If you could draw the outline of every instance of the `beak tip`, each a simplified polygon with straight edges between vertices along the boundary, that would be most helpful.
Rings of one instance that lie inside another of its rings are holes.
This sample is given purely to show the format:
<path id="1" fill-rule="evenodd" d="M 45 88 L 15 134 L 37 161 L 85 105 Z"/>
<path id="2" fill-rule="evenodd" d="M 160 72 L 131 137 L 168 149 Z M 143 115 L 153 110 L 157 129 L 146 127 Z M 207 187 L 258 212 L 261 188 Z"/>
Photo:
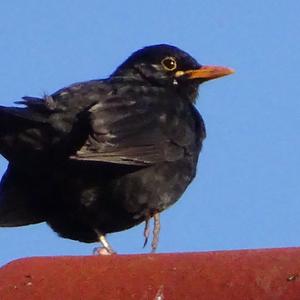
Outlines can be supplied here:
<path id="1" fill-rule="evenodd" d="M 235 72 L 235 70 L 231 68 L 227 68 L 228 70 L 228 75 L 236 73 Z"/>

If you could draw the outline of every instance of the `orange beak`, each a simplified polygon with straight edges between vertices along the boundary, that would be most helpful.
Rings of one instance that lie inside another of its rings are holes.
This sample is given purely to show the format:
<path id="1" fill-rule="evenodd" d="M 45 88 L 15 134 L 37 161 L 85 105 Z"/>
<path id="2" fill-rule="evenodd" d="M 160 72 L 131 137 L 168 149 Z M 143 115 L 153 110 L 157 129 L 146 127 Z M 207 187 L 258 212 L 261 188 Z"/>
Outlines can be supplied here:
<path id="1" fill-rule="evenodd" d="M 182 71 L 178 71 L 175 73 L 175 77 L 179 77 L 183 76 L 188 79 L 202 79 L 206 81 L 209 80 L 225 76 L 234 73 L 234 70 L 230 68 L 217 66 L 202 66 L 201 68 L 193 70 Z"/>

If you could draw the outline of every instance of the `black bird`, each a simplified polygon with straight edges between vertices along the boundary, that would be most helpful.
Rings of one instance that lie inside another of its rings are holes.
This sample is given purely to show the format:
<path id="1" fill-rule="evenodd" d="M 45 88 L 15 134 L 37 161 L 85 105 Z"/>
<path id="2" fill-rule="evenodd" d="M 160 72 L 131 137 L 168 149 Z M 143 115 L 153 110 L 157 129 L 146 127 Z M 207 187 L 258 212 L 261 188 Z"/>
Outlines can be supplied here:
<path id="1" fill-rule="evenodd" d="M 16 103 L 24 107 L 0 107 L 0 153 L 10 162 L 2 179 L 0 189 L 0 226 L 5 227 L 21 226 L 45 221 L 62 237 L 89 243 L 100 241 L 108 252 L 113 252 L 105 237 L 107 233 L 122 231 L 145 221 L 146 225 L 144 234 L 147 242 L 149 231 L 148 220 L 153 217 L 155 221 L 153 251 L 157 248 L 159 225 L 159 213 L 177 201 L 195 176 L 198 157 L 205 134 L 205 127 L 201 116 L 194 106 L 199 84 L 208 80 L 234 73 L 230 68 L 202 66 L 187 53 L 173 46 L 163 44 L 146 47 L 134 53 L 106 79 L 77 83 L 42 98 L 26 97 Z"/>

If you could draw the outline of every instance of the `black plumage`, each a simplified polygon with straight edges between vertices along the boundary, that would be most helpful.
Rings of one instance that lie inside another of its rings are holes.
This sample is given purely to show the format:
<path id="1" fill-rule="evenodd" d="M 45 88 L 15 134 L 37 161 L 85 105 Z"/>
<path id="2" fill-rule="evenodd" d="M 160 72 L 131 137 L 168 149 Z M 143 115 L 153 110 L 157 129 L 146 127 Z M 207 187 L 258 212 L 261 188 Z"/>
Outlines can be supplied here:
<path id="1" fill-rule="evenodd" d="M 219 67 L 203 67 L 189 55 L 178 48 L 168 45 L 156 45 L 144 48 L 134 53 L 107 79 L 77 83 L 42 98 L 25 97 L 19 102 L 23 107 L 0 107 L 0 152 L 9 162 L 8 168 L 2 179 L 0 189 L 0 226 L 5 227 L 26 225 L 45 221 L 62 237 L 87 242 L 98 241 L 108 233 L 124 230 L 148 220 L 177 201 L 195 176 L 198 157 L 205 134 L 204 122 L 194 105 L 199 84 L 205 81 L 232 73 L 231 69 Z"/>

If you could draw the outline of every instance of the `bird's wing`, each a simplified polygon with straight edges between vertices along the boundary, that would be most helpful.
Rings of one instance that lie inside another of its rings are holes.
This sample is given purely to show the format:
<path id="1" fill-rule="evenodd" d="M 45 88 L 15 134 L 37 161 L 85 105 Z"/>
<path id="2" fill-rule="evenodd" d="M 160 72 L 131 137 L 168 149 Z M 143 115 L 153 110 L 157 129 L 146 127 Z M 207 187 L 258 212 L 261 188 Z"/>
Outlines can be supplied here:
<path id="1" fill-rule="evenodd" d="M 104 100 L 89 108 L 89 125 L 90 127 L 88 137 L 83 146 L 71 157 L 72 159 L 94 161 L 114 163 L 119 164 L 143 166 L 154 164 L 161 161 L 172 161 L 184 156 L 184 148 L 173 142 L 164 132 L 159 120 L 159 113 L 146 101 L 137 101 L 115 96 Z"/>

